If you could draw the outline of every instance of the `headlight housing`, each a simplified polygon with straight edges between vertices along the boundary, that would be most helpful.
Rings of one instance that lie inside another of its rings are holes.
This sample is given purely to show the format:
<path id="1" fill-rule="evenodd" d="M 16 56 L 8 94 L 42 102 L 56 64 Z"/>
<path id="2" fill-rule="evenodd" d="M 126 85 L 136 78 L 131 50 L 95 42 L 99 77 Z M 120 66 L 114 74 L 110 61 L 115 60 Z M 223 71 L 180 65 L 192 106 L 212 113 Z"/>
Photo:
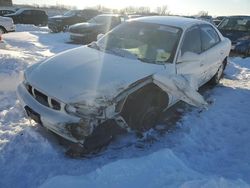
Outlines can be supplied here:
<path id="1" fill-rule="evenodd" d="M 102 108 L 98 108 L 93 106 L 86 105 L 72 104 L 66 104 L 65 107 L 65 111 L 70 114 L 74 114 L 80 116 L 86 117 L 87 115 L 88 117 L 95 116 L 101 116 L 103 114 L 103 110 Z"/>

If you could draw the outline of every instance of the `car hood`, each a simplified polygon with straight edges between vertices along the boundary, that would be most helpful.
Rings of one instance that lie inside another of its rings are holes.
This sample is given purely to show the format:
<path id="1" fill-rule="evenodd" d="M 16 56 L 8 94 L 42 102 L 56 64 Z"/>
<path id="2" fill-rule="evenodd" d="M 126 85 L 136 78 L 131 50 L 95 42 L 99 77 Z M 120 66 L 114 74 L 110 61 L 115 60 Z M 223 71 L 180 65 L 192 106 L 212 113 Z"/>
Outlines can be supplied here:
<path id="1" fill-rule="evenodd" d="M 12 14 L 5 14 L 4 17 L 9 17 L 16 16 L 16 14 L 14 13 L 10 13 Z"/>
<path id="2" fill-rule="evenodd" d="M 102 24 L 95 23 L 83 22 L 85 23 L 81 23 L 75 24 L 71 26 L 70 25 L 69 32 L 79 32 L 88 30 L 95 29 L 97 27 L 102 26 Z"/>
<path id="3" fill-rule="evenodd" d="M 79 103 L 92 105 L 98 101 L 100 106 L 102 102 L 111 102 L 114 97 L 129 86 L 131 84 L 145 77 L 164 69 L 163 65 L 143 63 L 138 60 L 125 58 L 102 52 L 85 46 L 77 48 L 62 53 L 50 58 L 42 63 L 33 65 L 27 70 L 25 74 L 27 82 L 37 89 L 51 97 L 56 98 L 66 103 Z"/>
<path id="4" fill-rule="evenodd" d="M 4 17 L 0 16 L 0 21 L 12 21 L 12 18 L 8 17 Z"/>
<path id="5" fill-rule="evenodd" d="M 49 17 L 49 20 L 59 20 L 57 19 L 61 20 L 71 18 L 71 16 L 55 15 L 57 16 Z"/>

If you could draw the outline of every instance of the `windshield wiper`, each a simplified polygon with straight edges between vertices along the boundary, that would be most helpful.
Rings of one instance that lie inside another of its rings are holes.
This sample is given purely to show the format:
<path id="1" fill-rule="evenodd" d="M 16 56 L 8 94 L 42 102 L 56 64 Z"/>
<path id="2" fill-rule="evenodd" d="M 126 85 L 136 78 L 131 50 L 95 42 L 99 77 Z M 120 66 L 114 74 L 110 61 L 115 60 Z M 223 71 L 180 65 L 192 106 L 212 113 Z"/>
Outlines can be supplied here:
<path id="1" fill-rule="evenodd" d="M 91 43 L 87 45 L 88 47 L 93 48 L 97 50 L 101 51 L 101 49 L 99 45 L 98 46 L 97 42 L 93 41 L 95 42 L 91 42 Z"/>
<path id="2" fill-rule="evenodd" d="M 138 59 L 138 57 L 134 54 L 126 50 L 119 48 L 113 48 L 109 49 L 106 49 L 107 52 L 110 53 L 123 57 L 124 57 L 132 59 Z"/>

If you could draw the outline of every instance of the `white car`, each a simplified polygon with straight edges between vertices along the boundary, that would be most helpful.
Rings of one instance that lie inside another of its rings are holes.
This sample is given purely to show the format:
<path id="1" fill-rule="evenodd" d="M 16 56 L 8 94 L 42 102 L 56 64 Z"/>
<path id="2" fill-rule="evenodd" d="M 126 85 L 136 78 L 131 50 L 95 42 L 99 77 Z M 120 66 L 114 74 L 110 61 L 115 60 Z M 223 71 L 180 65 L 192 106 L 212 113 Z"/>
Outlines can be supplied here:
<path id="1" fill-rule="evenodd" d="M 118 26 L 103 36 L 98 41 L 85 46 L 66 51 L 44 61 L 33 65 L 26 70 L 23 83 L 19 85 L 17 92 L 20 100 L 28 116 L 48 129 L 68 140 L 88 148 L 100 144 L 122 129 L 128 131 L 145 131 L 156 125 L 159 114 L 180 100 L 199 107 L 207 106 L 206 102 L 197 91 L 199 87 L 208 82 L 218 83 L 226 65 L 231 46 L 229 39 L 223 37 L 219 31 L 212 24 L 200 20 L 177 17 L 154 17 L 143 17 L 128 21 Z"/>
<path id="2" fill-rule="evenodd" d="M 15 31 L 15 26 L 13 21 L 12 18 L 5 17 L 1 17 L 0 15 L 0 35 L 4 33 Z"/>

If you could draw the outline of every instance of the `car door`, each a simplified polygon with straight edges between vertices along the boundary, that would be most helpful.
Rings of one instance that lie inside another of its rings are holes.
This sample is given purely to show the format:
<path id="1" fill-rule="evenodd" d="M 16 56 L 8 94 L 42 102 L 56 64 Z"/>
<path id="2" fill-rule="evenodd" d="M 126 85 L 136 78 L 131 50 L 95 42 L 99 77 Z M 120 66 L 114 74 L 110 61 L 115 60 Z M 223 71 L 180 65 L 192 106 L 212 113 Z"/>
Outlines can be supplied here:
<path id="1" fill-rule="evenodd" d="M 209 81 L 216 73 L 221 65 L 224 59 L 225 49 L 223 49 L 223 45 L 219 36 L 217 32 L 211 25 L 207 24 L 204 24 L 200 26 L 201 30 L 202 51 L 204 58 L 203 66 L 205 71 L 204 74 L 204 78 L 205 82 Z"/>
<path id="2" fill-rule="evenodd" d="M 35 19 L 33 17 L 32 10 L 25 10 L 21 13 L 20 18 L 21 16 L 20 20 L 21 18 L 21 23 L 28 24 L 32 24 L 32 20 Z"/>
<path id="3" fill-rule="evenodd" d="M 194 26 L 190 27 L 192 28 L 187 29 L 184 35 L 181 45 L 176 64 L 176 68 L 177 74 L 183 75 L 189 78 L 190 78 L 190 84 L 195 88 L 197 88 L 201 86 L 205 82 L 204 77 L 205 68 L 204 65 L 205 57 L 202 51 L 201 36 L 200 29 L 198 25 Z"/>

